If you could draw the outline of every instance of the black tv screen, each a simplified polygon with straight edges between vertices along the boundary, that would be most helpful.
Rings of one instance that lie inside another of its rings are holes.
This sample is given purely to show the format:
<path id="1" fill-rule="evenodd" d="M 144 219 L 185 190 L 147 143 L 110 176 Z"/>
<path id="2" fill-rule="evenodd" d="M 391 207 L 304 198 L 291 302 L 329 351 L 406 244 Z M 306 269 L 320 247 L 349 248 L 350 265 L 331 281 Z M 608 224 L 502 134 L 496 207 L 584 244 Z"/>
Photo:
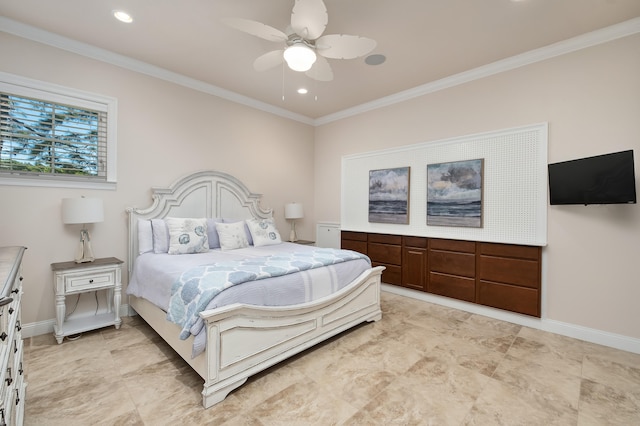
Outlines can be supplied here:
<path id="1" fill-rule="evenodd" d="M 550 205 L 593 204 L 606 204 L 637 203 L 634 167 L 633 150 L 619 152 L 551 164 L 548 164 L 550 199 Z"/>

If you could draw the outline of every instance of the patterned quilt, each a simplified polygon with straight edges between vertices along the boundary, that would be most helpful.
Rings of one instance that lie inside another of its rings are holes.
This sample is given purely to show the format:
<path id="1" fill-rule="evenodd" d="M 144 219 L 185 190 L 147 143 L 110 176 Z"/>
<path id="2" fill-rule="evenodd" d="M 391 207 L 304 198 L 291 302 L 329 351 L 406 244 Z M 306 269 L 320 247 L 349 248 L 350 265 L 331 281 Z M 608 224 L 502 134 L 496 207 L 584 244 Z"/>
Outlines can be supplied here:
<path id="1" fill-rule="evenodd" d="M 253 258 L 237 261 L 222 262 L 194 267 L 182 273 L 180 277 L 172 286 L 171 295 L 167 319 L 183 327 L 179 338 L 185 341 L 190 335 L 190 329 L 199 317 L 199 313 L 203 311 L 212 299 L 226 288 L 246 282 L 284 275 L 352 260 L 363 258 L 369 259 L 364 255 L 355 251 L 321 248 L 307 252 L 289 253 Z"/>

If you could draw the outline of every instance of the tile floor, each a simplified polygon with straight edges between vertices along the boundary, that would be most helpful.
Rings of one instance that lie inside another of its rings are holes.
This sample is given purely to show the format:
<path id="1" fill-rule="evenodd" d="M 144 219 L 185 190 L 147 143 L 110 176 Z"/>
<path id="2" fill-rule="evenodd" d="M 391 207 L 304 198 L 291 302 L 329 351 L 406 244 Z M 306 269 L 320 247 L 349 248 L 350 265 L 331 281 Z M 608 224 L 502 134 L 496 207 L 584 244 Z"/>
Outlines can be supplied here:
<path id="1" fill-rule="evenodd" d="M 110 328 L 84 334 L 80 339 L 58 345 L 51 334 L 25 340 L 25 362 L 27 385 L 25 425 L 399 425 L 640 425 L 640 355 L 617 350 L 387 293 L 382 293 L 383 319 L 376 323 L 364 324 L 253 377 L 219 404 L 205 411 L 201 405 L 201 379 L 140 318 L 126 318 L 121 330 Z"/>

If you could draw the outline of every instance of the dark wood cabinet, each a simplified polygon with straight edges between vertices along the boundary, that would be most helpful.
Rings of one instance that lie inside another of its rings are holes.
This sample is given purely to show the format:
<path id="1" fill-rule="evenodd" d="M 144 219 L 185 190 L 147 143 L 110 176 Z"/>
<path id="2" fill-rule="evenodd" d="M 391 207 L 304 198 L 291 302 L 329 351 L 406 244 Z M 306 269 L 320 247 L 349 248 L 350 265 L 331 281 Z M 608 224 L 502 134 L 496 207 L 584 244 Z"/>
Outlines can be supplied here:
<path id="1" fill-rule="evenodd" d="M 426 277 L 427 265 L 427 248 L 428 240 L 424 237 L 420 237 L 402 236 L 402 286 L 417 290 L 425 291 L 427 281 Z"/>
<path id="2" fill-rule="evenodd" d="M 367 233 L 361 232 L 341 231 L 341 248 L 347 250 L 351 250 L 359 252 L 367 255 L 367 241 L 368 237 Z"/>
<path id="3" fill-rule="evenodd" d="M 436 294 L 467 301 L 475 302 L 476 268 L 475 242 L 438 239 L 429 239 L 429 258 L 427 291 Z"/>
<path id="4" fill-rule="evenodd" d="M 541 313 L 541 247 L 486 243 L 479 243 L 477 303 L 539 317 Z"/>
<path id="5" fill-rule="evenodd" d="M 382 281 L 389 284 L 402 285 L 402 237 L 397 235 L 377 234 L 369 234 L 367 251 L 373 266 L 383 266 L 386 268 L 382 274 Z"/>
<path id="6" fill-rule="evenodd" d="M 386 283 L 533 316 L 540 317 L 541 295 L 541 247 L 432 238 L 348 231 L 342 231 L 341 238 L 342 248 L 358 251 L 368 255 L 374 266 L 386 266 L 381 280 Z"/>

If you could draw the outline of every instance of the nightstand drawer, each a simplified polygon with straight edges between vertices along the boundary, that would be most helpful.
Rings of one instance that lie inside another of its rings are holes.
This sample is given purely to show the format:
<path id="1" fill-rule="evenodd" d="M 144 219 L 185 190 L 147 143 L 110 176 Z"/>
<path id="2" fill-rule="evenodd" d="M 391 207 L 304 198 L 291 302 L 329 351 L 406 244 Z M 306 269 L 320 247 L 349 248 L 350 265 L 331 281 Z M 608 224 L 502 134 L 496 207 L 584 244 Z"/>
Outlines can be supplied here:
<path id="1" fill-rule="evenodd" d="M 115 271 L 111 270 L 112 271 L 97 272 L 91 273 L 65 274 L 64 278 L 65 284 L 65 290 L 67 294 L 75 291 L 81 291 L 89 289 L 95 289 L 103 287 L 107 287 L 115 285 L 116 280 L 115 275 Z"/>

